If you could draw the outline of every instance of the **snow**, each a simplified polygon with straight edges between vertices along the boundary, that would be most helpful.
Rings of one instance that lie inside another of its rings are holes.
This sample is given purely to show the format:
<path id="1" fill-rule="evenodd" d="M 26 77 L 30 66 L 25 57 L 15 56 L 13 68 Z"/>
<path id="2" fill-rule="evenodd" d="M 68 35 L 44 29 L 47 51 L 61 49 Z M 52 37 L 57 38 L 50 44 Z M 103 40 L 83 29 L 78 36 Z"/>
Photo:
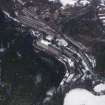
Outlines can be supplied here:
<path id="1" fill-rule="evenodd" d="M 66 46 L 64 47 L 68 46 L 68 44 L 66 40 L 62 39 L 58 39 L 55 41 L 57 41 L 59 46 Z"/>
<path id="2" fill-rule="evenodd" d="M 46 35 L 46 39 L 49 41 L 52 41 L 53 40 L 53 36 L 49 35 L 47 37 Z"/>
<path id="3" fill-rule="evenodd" d="M 41 44 L 47 45 L 47 47 L 50 43 L 51 45 L 51 43 L 45 40 L 41 40 Z"/>
<path id="4" fill-rule="evenodd" d="M 99 84 L 94 87 L 94 91 L 96 92 L 100 92 L 105 91 L 105 84 L 101 84 L 103 83 Z"/>
<path id="5" fill-rule="evenodd" d="M 74 67 L 74 62 L 70 59 L 68 59 L 68 64 L 69 62 L 70 67 Z"/>
<path id="6" fill-rule="evenodd" d="M 67 5 L 73 6 L 79 1 L 77 0 L 59 0 L 64 7 Z M 83 5 L 84 5 L 91 3 L 87 0 L 81 0 L 79 3 Z M 58 0 L 48 0 L 51 1 L 56 2 Z"/>
<path id="7" fill-rule="evenodd" d="M 25 4 L 26 3 L 21 0 L 17 0 L 20 4 L 25 5 Z"/>
<path id="8" fill-rule="evenodd" d="M 74 89 L 70 91 L 68 92 L 70 93 L 67 93 L 64 99 L 64 104 L 62 105 L 105 105 L 105 95 L 100 96 L 96 96 L 92 94 L 92 93 L 85 89 L 81 89 L 77 88 L 78 89 Z"/>
<path id="9" fill-rule="evenodd" d="M 64 6 L 68 5 L 67 4 L 71 5 L 75 5 L 75 3 L 79 0 L 60 0 L 61 4 Z"/>
<path id="10" fill-rule="evenodd" d="M 17 22 L 20 22 L 15 18 L 11 17 L 11 15 L 7 12 L 4 10 L 3 9 L 3 13 L 8 17 L 13 20 Z"/>

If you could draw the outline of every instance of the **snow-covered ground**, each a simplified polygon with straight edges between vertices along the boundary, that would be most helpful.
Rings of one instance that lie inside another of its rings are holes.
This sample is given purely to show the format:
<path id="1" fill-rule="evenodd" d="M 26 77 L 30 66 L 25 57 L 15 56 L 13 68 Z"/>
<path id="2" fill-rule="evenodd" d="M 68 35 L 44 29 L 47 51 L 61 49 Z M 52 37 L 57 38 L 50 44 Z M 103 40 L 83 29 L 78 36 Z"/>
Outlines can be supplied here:
<path id="1" fill-rule="evenodd" d="M 68 92 L 70 93 L 67 93 L 64 100 L 64 104 L 62 105 L 105 105 L 105 95 L 97 96 L 93 95 L 92 93 L 85 89 L 81 89 L 77 88 L 78 89 L 74 89 L 70 91 Z"/>

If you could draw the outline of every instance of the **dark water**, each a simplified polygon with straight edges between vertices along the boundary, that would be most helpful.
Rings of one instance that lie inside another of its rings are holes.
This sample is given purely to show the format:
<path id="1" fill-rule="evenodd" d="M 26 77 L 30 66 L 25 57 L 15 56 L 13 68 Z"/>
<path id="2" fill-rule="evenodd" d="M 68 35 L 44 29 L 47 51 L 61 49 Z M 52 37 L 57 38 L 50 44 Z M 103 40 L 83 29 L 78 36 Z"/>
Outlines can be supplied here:
<path id="1" fill-rule="evenodd" d="M 0 16 L 1 16 L 0 23 L 0 46 L 2 42 L 3 48 L 7 49 L 6 50 L 0 53 L 0 58 L 1 62 L 0 63 L 1 75 L 0 98 L 0 105 L 30 105 L 42 102 L 46 95 L 46 92 L 52 88 L 56 88 L 63 77 L 64 73 L 64 68 L 58 61 L 43 53 L 42 52 L 37 54 L 34 52 L 32 44 L 32 40 L 33 40 L 29 33 L 23 28 L 22 28 L 17 24 L 13 22 L 4 16 L 1 11 Z M 8 46 L 9 43 L 9 48 Z M 1 45 L 0 48 L 2 47 Z"/>

